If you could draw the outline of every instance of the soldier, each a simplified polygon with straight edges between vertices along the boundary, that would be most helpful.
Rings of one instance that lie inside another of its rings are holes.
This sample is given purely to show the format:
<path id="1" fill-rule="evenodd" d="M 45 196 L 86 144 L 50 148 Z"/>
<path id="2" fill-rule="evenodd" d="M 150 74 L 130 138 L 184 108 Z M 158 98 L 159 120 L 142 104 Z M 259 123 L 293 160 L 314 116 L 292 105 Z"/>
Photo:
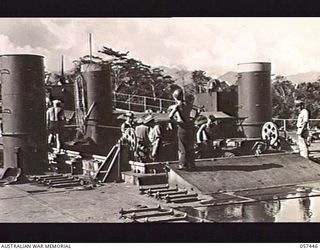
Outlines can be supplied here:
<path id="1" fill-rule="evenodd" d="M 307 141 L 309 134 L 308 128 L 309 124 L 309 112 L 305 107 L 305 103 L 301 100 L 296 100 L 295 103 L 299 113 L 297 121 L 297 127 L 298 143 L 300 154 L 302 157 L 309 158 L 308 154 L 308 150 Z"/>
<path id="2" fill-rule="evenodd" d="M 126 116 L 126 120 L 121 126 L 121 132 L 124 133 L 127 128 L 133 128 L 134 122 L 133 123 L 134 119 L 134 114 L 132 112 L 128 112 L 124 115 Z"/>
<path id="3" fill-rule="evenodd" d="M 196 134 L 197 144 L 199 146 L 200 150 L 200 156 L 203 157 L 209 156 L 213 149 L 213 140 L 217 138 L 218 136 L 218 126 L 217 126 L 215 117 L 211 114 L 206 120 L 206 122 L 201 125 L 198 130 Z"/>
<path id="4" fill-rule="evenodd" d="M 215 81 L 216 80 L 212 79 L 208 81 L 207 84 L 207 93 L 211 94 L 214 90 L 215 85 Z"/>
<path id="5" fill-rule="evenodd" d="M 171 107 L 172 109 L 169 114 L 169 118 L 174 120 L 178 128 L 177 133 L 178 141 L 179 169 L 184 169 L 189 170 L 194 167 L 194 151 L 193 128 L 193 123 L 190 117 L 190 113 L 192 109 L 192 104 L 185 102 L 183 96 L 183 91 L 180 89 L 178 89 L 173 92 L 173 97 L 176 103 L 176 104 Z"/>
<path id="6" fill-rule="evenodd" d="M 135 128 L 135 132 L 137 139 L 137 146 L 135 154 L 135 158 L 136 157 L 138 161 L 143 162 L 147 162 L 149 159 L 149 152 L 150 142 L 149 137 L 150 129 L 147 125 L 151 120 L 145 119 L 147 120 L 143 120 L 141 117 L 137 122 L 138 124 Z"/>
<path id="7" fill-rule="evenodd" d="M 59 152 L 61 148 L 61 145 L 60 136 L 65 119 L 63 107 L 62 109 L 61 105 L 61 101 L 59 100 L 55 100 L 52 102 L 53 106 L 48 108 L 46 114 L 48 130 L 49 134 L 48 139 L 48 144 L 51 144 L 53 139 L 55 138 L 56 142 L 56 146 Z"/>
<path id="8" fill-rule="evenodd" d="M 161 149 L 162 139 L 162 135 L 163 129 L 160 123 L 152 122 L 154 123 L 149 125 L 152 126 L 150 129 L 149 135 L 149 139 L 151 143 L 151 151 L 150 158 L 154 161 L 158 160 L 159 158 L 159 152 Z"/>
<path id="9" fill-rule="evenodd" d="M 151 130 L 149 134 L 149 137 L 152 145 L 151 158 L 152 160 L 157 161 L 173 161 L 177 159 L 177 139 L 176 137 L 177 133 L 175 128 L 171 122 L 165 121 L 158 121 L 160 122 L 155 122 L 155 124 Z"/>

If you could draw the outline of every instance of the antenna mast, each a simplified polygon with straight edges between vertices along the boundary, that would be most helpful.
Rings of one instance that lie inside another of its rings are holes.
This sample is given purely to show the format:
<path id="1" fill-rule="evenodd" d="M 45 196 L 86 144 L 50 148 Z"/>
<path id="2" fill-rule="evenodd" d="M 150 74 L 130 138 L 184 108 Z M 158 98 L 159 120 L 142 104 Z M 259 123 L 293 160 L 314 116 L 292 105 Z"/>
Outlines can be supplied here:
<path id="1" fill-rule="evenodd" d="M 92 62 L 92 33 L 89 33 L 89 43 L 90 57 L 90 62 Z"/>
<path id="2" fill-rule="evenodd" d="M 64 57 L 65 56 L 61 55 L 61 76 L 64 77 Z"/>

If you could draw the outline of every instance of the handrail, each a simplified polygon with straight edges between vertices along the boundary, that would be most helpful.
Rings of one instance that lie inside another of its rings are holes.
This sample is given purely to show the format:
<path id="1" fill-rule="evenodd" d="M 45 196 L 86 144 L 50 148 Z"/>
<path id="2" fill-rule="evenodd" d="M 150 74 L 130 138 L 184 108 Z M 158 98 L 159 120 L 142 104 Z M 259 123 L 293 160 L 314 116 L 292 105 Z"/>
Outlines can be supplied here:
<path id="1" fill-rule="evenodd" d="M 174 102 L 174 100 L 170 99 L 163 98 L 157 97 L 143 96 L 139 95 L 135 95 L 123 93 L 116 92 L 112 92 L 113 95 L 120 95 L 124 96 L 137 97 L 145 98 L 155 100 L 155 99 L 157 100 L 161 100 L 170 102 Z"/>
<path id="2" fill-rule="evenodd" d="M 144 106 L 144 104 L 143 103 L 131 102 L 130 101 L 131 104 L 139 106 Z M 151 105 L 147 104 L 149 105 L 146 106 L 154 108 L 159 108 L 159 106 Z M 122 101 L 115 101 L 118 103 L 123 103 L 128 104 L 128 102 Z"/>
<path id="3" fill-rule="evenodd" d="M 173 100 L 162 98 L 146 96 L 127 94 L 122 93 L 112 92 L 113 95 L 112 100 L 115 107 L 119 108 L 119 104 L 122 105 L 129 105 L 124 108 L 125 109 L 126 109 L 134 111 L 146 111 L 149 109 L 154 109 L 162 111 L 162 110 L 167 108 L 172 104 L 174 104 L 174 100 Z M 134 110 L 137 109 L 139 110 Z"/>
<path id="4" fill-rule="evenodd" d="M 285 119 L 277 118 L 272 118 L 273 121 L 280 121 L 280 125 L 281 127 L 279 131 L 283 131 L 285 134 L 285 139 L 287 136 L 287 132 L 291 130 L 289 130 L 288 131 L 288 127 L 291 127 L 291 129 L 296 126 L 294 122 L 297 121 L 297 118 L 289 118 Z M 320 121 L 320 119 L 309 119 L 309 131 L 316 131 L 318 130 L 314 128 L 316 127 L 311 126 L 311 123 L 316 121 Z M 291 126 L 287 123 L 291 122 Z"/>
<path id="5" fill-rule="evenodd" d="M 281 120 L 284 121 L 282 120 L 294 121 L 298 119 L 296 118 L 272 118 L 272 120 Z M 320 121 L 320 119 L 309 119 L 309 121 Z"/>

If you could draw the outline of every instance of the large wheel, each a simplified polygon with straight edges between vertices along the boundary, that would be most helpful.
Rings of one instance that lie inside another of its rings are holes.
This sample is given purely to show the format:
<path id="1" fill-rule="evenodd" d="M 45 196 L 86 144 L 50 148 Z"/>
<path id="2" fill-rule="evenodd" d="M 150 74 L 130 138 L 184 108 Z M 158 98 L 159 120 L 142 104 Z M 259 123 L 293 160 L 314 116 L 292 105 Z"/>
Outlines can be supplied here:
<path id="1" fill-rule="evenodd" d="M 263 125 L 262 129 L 261 134 L 262 139 L 268 142 L 269 145 L 273 146 L 277 146 L 279 137 L 279 131 L 276 124 L 272 122 L 267 122 Z"/>
<path id="2" fill-rule="evenodd" d="M 122 140 L 129 145 L 131 151 L 135 151 L 137 147 L 137 138 L 135 132 L 136 131 L 132 128 L 127 128 L 123 134 L 122 136 Z"/>

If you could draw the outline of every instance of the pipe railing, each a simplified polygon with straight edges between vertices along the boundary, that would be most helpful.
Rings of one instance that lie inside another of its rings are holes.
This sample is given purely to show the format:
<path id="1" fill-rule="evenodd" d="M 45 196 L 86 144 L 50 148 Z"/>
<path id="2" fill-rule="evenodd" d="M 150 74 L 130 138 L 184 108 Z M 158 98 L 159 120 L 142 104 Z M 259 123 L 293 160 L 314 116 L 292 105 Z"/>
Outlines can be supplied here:
<path id="1" fill-rule="evenodd" d="M 162 111 L 166 109 L 170 106 L 174 104 L 174 101 L 169 99 L 159 98 L 155 97 L 151 97 L 136 95 L 126 94 L 113 92 L 113 106 L 116 108 L 124 109 L 132 111 L 143 112 L 147 111 L 147 110 L 151 109 L 154 111 Z"/>
<path id="2" fill-rule="evenodd" d="M 280 118 L 272 118 L 273 121 L 277 124 L 280 129 L 280 131 L 288 132 L 290 127 L 293 129 L 297 128 L 296 127 L 296 123 L 297 119 L 295 118 L 290 118 L 286 119 Z M 317 129 L 313 129 L 314 125 L 312 125 L 316 122 L 319 122 L 320 125 L 320 119 L 309 119 L 309 126 L 311 131 L 315 130 Z"/>

